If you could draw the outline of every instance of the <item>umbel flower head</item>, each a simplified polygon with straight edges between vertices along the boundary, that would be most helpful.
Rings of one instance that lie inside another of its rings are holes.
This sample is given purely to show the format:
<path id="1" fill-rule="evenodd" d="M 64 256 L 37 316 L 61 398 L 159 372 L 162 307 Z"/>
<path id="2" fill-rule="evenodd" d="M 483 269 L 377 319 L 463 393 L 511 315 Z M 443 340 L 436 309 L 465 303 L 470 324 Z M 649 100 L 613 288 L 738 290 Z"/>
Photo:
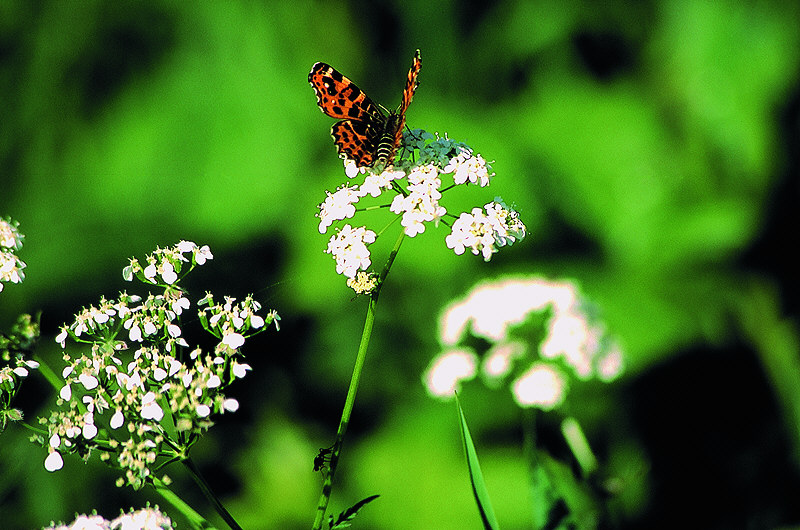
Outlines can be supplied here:
<path id="1" fill-rule="evenodd" d="M 25 277 L 23 270 L 26 265 L 16 254 L 22 247 L 25 236 L 18 231 L 19 223 L 7 217 L 5 218 L 0 218 L 0 293 L 4 288 L 4 283 L 21 283 Z"/>
<path id="2" fill-rule="evenodd" d="M 22 412 L 11 405 L 22 381 L 29 375 L 30 371 L 39 368 L 39 362 L 26 358 L 33 351 L 38 340 L 40 331 L 39 322 L 27 314 L 20 315 L 9 333 L 0 333 L 0 433 L 4 430 L 9 421 L 18 421 L 22 419 Z"/>
<path id="3" fill-rule="evenodd" d="M 38 368 L 39 363 L 26 358 L 33 350 L 39 336 L 39 326 L 38 319 L 33 319 L 30 315 L 24 314 L 19 317 L 8 333 L 0 332 L 0 433 L 4 430 L 9 421 L 18 421 L 22 419 L 22 412 L 10 406 L 23 379 L 28 375 L 30 370 Z M 23 270 L 26 265 L 16 254 L 23 246 L 24 235 L 19 232 L 19 223 L 8 217 L 0 218 L 0 293 L 4 288 L 4 283 L 21 283 L 25 277 Z"/>
<path id="4" fill-rule="evenodd" d="M 171 519 L 156 506 L 152 508 L 148 507 L 138 510 L 131 510 L 127 513 L 122 513 L 116 518 L 109 521 L 94 512 L 90 515 L 77 515 L 74 521 L 68 524 L 54 523 L 42 530 L 167 530 L 171 530 L 175 528 Z"/>
<path id="5" fill-rule="evenodd" d="M 179 283 L 181 277 L 214 257 L 208 248 L 183 241 L 173 247 L 158 250 L 146 258 L 147 265 L 143 268 L 136 259 L 122 272 L 126 279 L 139 278 L 149 285 L 162 287 L 163 292 L 142 297 L 122 292 L 116 300 L 100 299 L 99 304 L 82 309 L 71 324 L 63 326 L 56 340 L 64 349 L 64 384 L 59 393 L 58 408 L 40 422 L 48 428 L 48 438 L 38 440 L 49 450 L 44 466 L 51 472 L 63 467 L 62 454 L 77 453 L 86 458 L 96 451 L 104 461 L 124 471 L 117 483 L 139 488 L 152 479 L 156 470 L 167 462 L 182 459 L 204 431 L 213 425 L 213 415 L 238 410 L 238 402 L 222 393 L 234 380 L 245 376 L 250 367 L 245 361 L 240 349 L 249 337 L 266 329 L 279 316 L 273 311 L 263 317 L 256 313 L 262 308 L 250 295 L 241 301 L 226 296 L 224 304 L 215 304 L 209 293 L 197 304 L 207 306 L 199 310 L 200 323 L 220 341 L 212 353 L 190 346 L 181 327 L 181 317 L 192 305 Z M 84 346 L 75 353 L 67 345 L 67 339 Z"/>
<path id="6" fill-rule="evenodd" d="M 550 410 L 560 405 L 566 397 L 570 379 L 584 381 L 594 378 L 607 382 L 614 380 L 624 369 L 621 349 L 593 313 L 589 305 L 572 282 L 554 282 L 541 278 L 512 278 L 479 284 L 464 298 L 449 305 L 441 315 L 439 338 L 444 351 L 434 358 L 423 376 L 423 381 L 432 396 L 450 398 L 462 382 L 474 378 L 480 369 L 483 381 L 492 388 L 508 383 L 513 397 L 519 406 Z M 479 356 L 473 349 L 459 345 L 467 332 L 488 341 L 490 347 Z"/>
<path id="7" fill-rule="evenodd" d="M 486 262 L 502 247 L 525 237 L 526 229 L 518 214 L 498 197 L 483 206 L 457 215 L 449 213 L 442 201 L 444 193 L 457 186 L 476 185 L 480 187 L 488 187 L 494 175 L 485 159 L 466 144 L 417 129 L 404 132 L 402 150 L 391 166 L 380 168 L 357 167 L 353 160 L 345 160 L 345 173 L 350 179 L 364 174 L 363 184 L 341 185 L 334 193 L 326 192 L 327 197 L 319 206 L 319 232 L 324 233 L 336 222 L 352 218 L 356 215 L 358 202 L 367 197 L 384 198 L 388 194 L 392 201 L 362 209 L 387 207 L 400 220 L 405 236 L 414 237 L 424 232 L 429 225 L 436 227 L 441 223 L 450 226 L 451 232 L 445 238 L 446 245 L 460 255 L 468 249 L 475 255 L 481 255 Z M 372 263 L 369 247 L 377 238 L 376 233 L 364 226 L 352 226 L 349 222 L 331 236 L 326 252 L 335 257 L 337 273 L 348 277 L 348 284 L 358 292 L 368 292 L 364 283 L 354 280 L 359 273 L 367 271 Z"/>

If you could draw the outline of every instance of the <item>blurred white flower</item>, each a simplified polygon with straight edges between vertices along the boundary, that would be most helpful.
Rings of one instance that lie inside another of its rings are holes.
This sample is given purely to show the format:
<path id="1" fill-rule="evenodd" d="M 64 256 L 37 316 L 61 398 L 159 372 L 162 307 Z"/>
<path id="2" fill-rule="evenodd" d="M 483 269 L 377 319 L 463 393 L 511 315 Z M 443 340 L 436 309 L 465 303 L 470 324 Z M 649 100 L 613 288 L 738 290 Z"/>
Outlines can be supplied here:
<path id="1" fill-rule="evenodd" d="M 510 278 L 505 280 L 480 283 L 471 291 L 467 297 L 448 306 L 440 318 L 440 339 L 445 346 L 455 344 L 460 340 L 468 325 L 471 325 L 472 332 L 476 335 L 495 342 L 505 339 L 509 328 L 523 322 L 531 312 L 541 311 L 552 304 L 554 309 L 565 306 L 571 306 L 575 301 L 577 295 L 573 285 L 566 283 L 552 282 L 539 278 L 522 279 L 518 278 Z"/>
<path id="2" fill-rule="evenodd" d="M 422 377 L 428 392 L 434 397 L 451 397 L 459 388 L 461 382 L 475 377 L 477 370 L 477 356 L 470 349 L 457 349 L 442 353 L 433 359 Z"/>
<path id="3" fill-rule="evenodd" d="M 527 348 L 523 342 L 516 341 L 499 343 L 491 347 L 484 356 L 482 366 L 484 375 L 488 382 L 493 384 L 503 378 L 511 372 L 513 365 L 513 361 L 518 358 L 522 357 L 526 354 Z"/>
<path id="4" fill-rule="evenodd" d="M 562 403 L 567 389 L 568 376 L 584 380 L 595 377 L 606 383 L 618 377 L 624 367 L 624 357 L 618 344 L 607 332 L 603 323 L 593 316 L 589 306 L 573 283 L 551 281 L 537 277 L 511 278 L 498 281 L 479 283 L 468 295 L 445 308 L 439 319 L 439 341 L 446 347 L 454 348 L 463 340 L 468 330 L 470 334 L 488 340 L 491 346 L 482 356 L 482 378 L 488 386 L 497 387 L 510 372 L 518 375 L 511 386 L 515 399 L 521 406 L 535 406 L 548 411 Z M 524 375 L 519 375 L 515 360 L 524 358 L 533 363 Z M 532 343 L 522 342 L 519 337 L 531 337 Z M 531 334 L 527 325 L 536 326 Z M 539 318 L 533 319 L 532 314 L 542 314 Z"/>
<path id="5" fill-rule="evenodd" d="M 522 408 L 535 407 L 544 410 L 551 410 L 562 403 L 566 393 L 567 385 L 566 380 L 557 368 L 547 363 L 535 362 L 527 371 L 514 381 L 511 388 L 514 399 Z"/>

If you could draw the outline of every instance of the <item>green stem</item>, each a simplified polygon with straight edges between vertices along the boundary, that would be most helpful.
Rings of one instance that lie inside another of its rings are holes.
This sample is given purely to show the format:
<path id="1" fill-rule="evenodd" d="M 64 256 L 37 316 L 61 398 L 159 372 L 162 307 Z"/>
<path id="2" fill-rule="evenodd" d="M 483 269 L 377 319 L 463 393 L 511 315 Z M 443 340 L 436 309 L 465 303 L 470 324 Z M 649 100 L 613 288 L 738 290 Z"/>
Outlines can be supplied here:
<path id="1" fill-rule="evenodd" d="M 581 468 L 584 478 L 591 476 L 598 468 L 598 462 L 578 421 L 573 417 L 567 417 L 562 421 L 561 430 L 566 441 Z"/>
<path id="2" fill-rule="evenodd" d="M 57 393 L 60 391 L 63 385 L 63 381 L 61 379 L 49 366 L 40 355 L 36 354 L 33 357 L 39 364 L 38 370 L 53 387 Z"/>
<path id="3" fill-rule="evenodd" d="M 193 527 L 199 529 L 212 529 L 214 528 L 208 521 L 195 511 L 184 501 L 168 488 L 166 484 L 159 479 L 153 479 L 153 486 L 158 494 L 167 502 L 173 506 L 178 511 L 183 514 Z"/>
<path id="4" fill-rule="evenodd" d="M 370 296 L 366 318 L 344 407 L 331 453 L 328 472 L 326 474 L 313 525 L 313 530 L 321 530 L 331 493 L 333 477 L 337 466 L 345 434 L 349 423 L 369 344 L 374 323 L 376 306 L 380 289 L 396 257 L 405 234 L 402 230 L 379 277 L 378 286 Z"/>
<path id="5" fill-rule="evenodd" d="M 213 492 L 193 461 L 190 457 L 182 458 L 182 462 L 188 469 L 192 477 L 198 485 L 205 496 L 212 504 L 218 513 L 231 529 L 236 530 L 242 530 L 239 525 L 223 505 Z"/>

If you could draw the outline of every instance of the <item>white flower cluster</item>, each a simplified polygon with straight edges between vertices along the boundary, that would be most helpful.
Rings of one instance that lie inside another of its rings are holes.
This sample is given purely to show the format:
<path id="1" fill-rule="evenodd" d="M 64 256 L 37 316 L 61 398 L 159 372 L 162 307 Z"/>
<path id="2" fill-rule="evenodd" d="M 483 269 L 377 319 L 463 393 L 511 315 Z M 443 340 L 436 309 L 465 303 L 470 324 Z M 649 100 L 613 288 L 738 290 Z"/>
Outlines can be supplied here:
<path id="1" fill-rule="evenodd" d="M 169 517 L 156 506 L 124 513 L 112 520 L 107 520 L 95 513 L 88 515 L 78 515 L 73 522 L 66 524 L 52 524 L 42 530 L 173 530 L 175 526 Z"/>
<path id="2" fill-rule="evenodd" d="M 130 260 L 130 265 L 123 270 L 123 276 L 127 281 L 131 281 L 135 274 L 142 282 L 156 285 L 171 285 L 177 282 L 184 264 L 189 263 L 191 268 L 197 265 L 203 265 L 208 260 L 214 259 L 208 245 L 201 247 L 190 241 L 181 241 L 173 247 L 164 249 L 158 248 L 150 255 L 146 256 L 147 266 L 143 267 L 135 258 Z M 192 254 L 189 259 L 183 254 Z"/>
<path id="3" fill-rule="evenodd" d="M 407 236 L 413 237 L 425 230 L 425 223 L 433 221 L 438 227 L 438 222 L 448 211 L 438 202 L 442 195 L 439 189 L 442 183 L 437 168 L 431 164 L 427 164 L 414 167 L 407 176 L 408 184 L 407 188 L 408 194 L 396 194 L 390 206 L 390 211 L 402 215 L 401 223 Z"/>
<path id="4" fill-rule="evenodd" d="M 2 432 L 9 421 L 18 421 L 23 418 L 22 413 L 19 409 L 12 408 L 12 403 L 23 379 L 29 375 L 30 370 L 39 368 L 39 362 L 25 358 L 34 348 L 40 334 L 39 323 L 28 314 L 24 314 L 19 316 L 8 333 L 0 333 L 0 432 Z"/>
<path id="5" fill-rule="evenodd" d="M 6 385 L 9 385 L 11 390 L 15 387 L 18 379 L 21 379 L 27 377 L 30 369 L 37 369 L 40 364 L 36 361 L 19 358 L 15 360 L 14 367 L 10 366 L 4 366 L 0 367 L 0 389 L 5 390 Z"/>
<path id="6" fill-rule="evenodd" d="M 124 470 L 125 476 L 118 479 L 118 485 L 130 484 L 137 489 L 151 479 L 156 460 L 179 456 L 184 440 L 197 441 L 197 436 L 212 425 L 210 415 L 236 411 L 239 405 L 235 399 L 227 398 L 221 393 L 232 381 L 245 376 L 251 367 L 243 362 L 239 349 L 248 337 L 261 331 L 279 316 L 273 311 L 265 318 L 255 313 L 262 307 L 250 297 L 237 305 L 232 297 L 217 306 L 209 293 L 201 301 L 200 320 L 204 327 L 220 340 L 213 354 L 204 354 L 198 347 L 190 351 L 180 326 L 181 313 L 192 305 L 179 287 L 162 273 L 169 269 L 163 265 L 186 250 L 210 256 L 210 252 L 183 244 L 183 251 L 177 248 L 160 251 L 161 259 L 151 263 L 168 285 L 160 295 L 149 294 L 144 301 L 138 296 L 121 293 L 118 301 L 102 299 L 98 305 L 86 308 L 76 315 L 73 323 L 63 328 L 55 340 L 65 349 L 68 336 L 80 343 L 91 344 L 91 352 L 74 357 L 64 352 L 66 366 L 62 372 L 65 383 L 59 393 L 58 409 L 40 420 L 48 429 L 46 469 L 53 472 L 63 466 L 62 453 L 80 452 L 88 457 L 87 448 L 97 448 L 103 459 Z M 157 284 L 144 270 L 132 265 L 134 273 L 141 272 L 145 282 Z M 195 255 L 192 264 L 203 263 Z"/>
<path id="7" fill-rule="evenodd" d="M 278 330 L 280 317 L 275 310 L 271 310 L 267 315 L 266 319 L 255 313 L 261 309 L 261 304 L 248 295 L 243 301 L 237 304 L 235 298 L 226 296 L 224 304 L 214 304 L 212 293 L 206 293 L 205 297 L 198 302 L 198 306 L 209 306 L 199 311 L 199 316 L 205 329 L 221 340 L 217 347 L 217 351 L 225 349 L 231 352 L 238 349 L 244 344 L 246 337 L 255 333 L 247 333 L 251 330 L 262 330 L 267 325 L 273 322 Z"/>
<path id="8" fill-rule="evenodd" d="M 479 208 L 474 208 L 471 213 L 462 213 L 458 219 L 453 223 L 451 234 L 446 237 L 447 247 L 453 249 L 456 254 L 461 255 L 468 247 L 474 255 L 482 254 L 485 261 L 489 261 L 493 253 L 507 244 L 512 245 L 514 241 L 524 238 L 526 230 L 517 213 L 506 206 L 498 196 L 495 201 L 484 206 L 485 213 Z"/>
<path id="9" fill-rule="evenodd" d="M 515 400 L 522 407 L 534 407 L 549 411 L 561 404 L 566 396 L 570 374 L 579 380 L 587 380 L 595 377 L 605 382 L 615 379 L 623 370 L 623 354 L 614 340 L 607 334 L 603 325 L 586 312 L 586 304 L 574 284 L 567 282 L 553 282 L 537 277 L 531 278 L 515 278 L 479 284 L 463 299 L 447 306 L 440 319 L 440 339 L 445 351 L 433 359 L 422 378 L 431 396 L 451 397 L 462 382 L 476 377 L 480 363 L 482 378 L 489 386 L 496 387 L 513 373 L 510 389 Z M 525 323 L 531 324 L 531 314 L 542 314 L 541 340 L 533 344 L 514 338 L 513 329 Z M 473 335 L 487 340 L 492 346 L 479 357 L 473 349 L 458 346 L 468 328 Z"/>
<path id="10" fill-rule="evenodd" d="M 331 254 L 336 261 L 336 272 L 352 279 L 359 270 L 366 270 L 371 264 L 370 253 L 366 245 L 374 242 L 376 238 L 376 233 L 364 227 L 353 228 L 347 223 L 330 239 L 325 252 Z"/>
<path id="11" fill-rule="evenodd" d="M 18 258 L 15 252 L 19 251 L 22 247 L 24 237 L 18 230 L 19 223 L 8 218 L 0 218 L 0 293 L 4 288 L 4 282 L 19 283 L 23 281 L 25 277 L 23 270 L 26 264 Z"/>
<path id="12" fill-rule="evenodd" d="M 367 208 L 387 207 L 400 217 L 405 235 L 413 237 L 423 232 L 430 222 L 437 227 L 441 221 L 451 226 L 451 233 L 446 238 L 447 246 L 460 255 L 468 248 L 475 254 L 482 254 L 486 262 L 501 247 L 525 236 L 526 230 L 517 213 L 497 198 L 482 209 L 476 208 L 459 216 L 450 214 L 440 202 L 444 192 L 458 185 L 475 184 L 483 188 L 490 184 L 493 175 L 486 161 L 465 144 L 436 136 L 421 130 L 405 131 L 403 139 L 403 150 L 393 165 L 381 170 L 370 168 L 357 168 L 352 160 L 345 160 L 345 172 L 349 178 L 365 174 L 363 185 L 342 185 L 334 193 L 326 192 L 326 200 L 318 206 L 319 232 L 324 234 L 334 222 L 351 218 L 355 215 L 357 202 L 368 196 L 376 198 L 387 192 L 393 193 L 391 203 Z M 348 224 L 330 238 L 326 252 L 332 254 L 337 264 L 337 273 L 345 275 L 352 280 L 359 271 L 365 271 L 371 263 L 368 245 L 375 241 L 375 233 L 365 227 L 354 228 Z M 449 174 L 453 180 L 443 187 L 443 176 Z M 451 224 L 445 220 L 449 215 Z"/>

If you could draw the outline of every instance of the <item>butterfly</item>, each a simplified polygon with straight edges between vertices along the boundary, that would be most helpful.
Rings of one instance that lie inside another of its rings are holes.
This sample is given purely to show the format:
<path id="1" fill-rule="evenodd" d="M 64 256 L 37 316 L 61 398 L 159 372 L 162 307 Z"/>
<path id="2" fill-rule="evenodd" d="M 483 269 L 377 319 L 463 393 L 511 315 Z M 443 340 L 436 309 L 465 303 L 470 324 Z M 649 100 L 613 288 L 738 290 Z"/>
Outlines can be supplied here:
<path id="1" fill-rule="evenodd" d="M 420 51 L 416 50 L 408 75 L 400 106 L 394 111 L 390 111 L 375 103 L 349 79 L 328 64 L 319 62 L 313 65 L 308 77 L 309 82 L 316 93 L 318 107 L 327 115 L 340 120 L 332 126 L 331 132 L 340 157 L 354 161 L 357 167 L 367 167 L 375 165 L 385 166 L 392 163 L 400 145 L 405 124 L 405 114 L 411 102 L 418 84 L 417 78 L 421 67 Z"/>

